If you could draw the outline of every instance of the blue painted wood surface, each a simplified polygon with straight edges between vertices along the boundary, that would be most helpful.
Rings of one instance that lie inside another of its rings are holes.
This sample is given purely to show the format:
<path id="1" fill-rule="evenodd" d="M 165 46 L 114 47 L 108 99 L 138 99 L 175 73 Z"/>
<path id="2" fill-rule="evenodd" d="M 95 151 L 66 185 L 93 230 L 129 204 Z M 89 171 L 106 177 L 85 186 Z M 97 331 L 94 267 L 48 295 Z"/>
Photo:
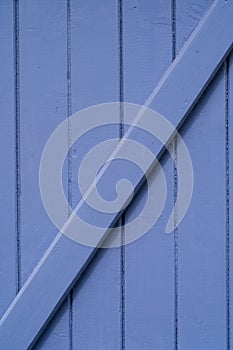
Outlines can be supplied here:
<path id="1" fill-rule="evenodd" d="M 20 287 L 22 286 L 56 235 L 56 229 L 50 221 L 43 207 L 38 186 L 38 172 L 41 154 L 47 139 L 56 126 L 67 117 L 67 106 L 66 57 L 66 2 L 58 2 L 55 7 L 52 2 L 44 1 L 32 1 L 19 1 L 19 45 L 20 65 L 19 69 L 20 83 L 20 126 L 21 130 L 20 137 L 20 174 L 21 180 L 20 213 L 19 231 L 20 239 Z M 66 300 L 54 322 L 49 326 L 49 338 L 46 334 L 39 342 L 38 348 L 47 348 L 66 349 L 69 345 L 69 319 L 68 304 Z"/>
<path id="2" fill-rule="evenodd" d="M 175 336 L 174 319 L 174 270 L 173 247 L 173 236 L 165 235 L 165 228 L 173 207 L 173 163 L 166 154 L 161 163 L 165 173 L 168 190 L 165 208 L 160 219 L 144 237 L 125 247 L 124 252 L 124 267 L 125 271 L 124 286 L 124 299 L 125 308 L 124 312 L 125 324 L 124 329 L 125 349 L 173 349 Z M 143 104 L 152 91 L 167 68 L 172 62 L 172 10 L 170 1 L 156 1 L 147 6 L 140 2 L 124 3 L 123 20 L 124 34 L 123 38 L 124 66 L 124 100 L 136 103 Z M 140 195 L 126 214 L 126 224 L 131 221 L 135 210 L 140 211 L 145 204 L 145 194 Z M 126 237 L 133 230 L 138 229 L 134 226 L 124 230 Z M 142 228 L 148 217 L 142 217 L 141 222 Z M 151 207 L 149 214 L 153 217 L 155 208 Z M 153 179 L 156 183 L 156 176 L 152 173 Z M 155 50 L 152 43 L 156 43 Z"/>
<path id="3" fill-rule="evenodd" d="M 118 15 L 118 5 L 116 0 L 91 2 L 85 1 L 71 1 L 71 107 L 73 113 L 89 106 L 110 101 L 119 101 L 119 54 Z M 120 248 L 99 251 L 93 263 L 87 269 L 79 284 L 73 290 L 73 325 L 72 329 L 73 349 L 111 349 L 116 350 L 121 348 L 121 332 L 120 287 L 121 281 Z M 77 182 L 77 168 L 76 163 L 80 161 L 78 144 L 73 146 L 72 191 L 72 202 L 76 203 L 81 199 L 76 190 Z M 111 132 L 112 137 L 118 138 L 120 134 L 120 126 Z M 120 116 L 114 121 L 120 124 Z M 105 132 L 104 139 L 108 139 L 109 135 Z"/>
<path id="4" fill-rule="evenodd" d="M 119 99 L 121 94 L 126 101 L 143 103 L 211 3 L 211 1 L 155 1 L 149 5 L 141 2 L 129 1 L 92 4 L 82 1 L 75 1 L 20 1 L 18 17 L 17 12 L 18 1 L 2 1 L 0 5 L 1 27 L 0 39 L 2 80 L 0 84 L 1 122 L 1 158 L 4 162 L 4 168 L 1 174 L 1 221 L 3 225 L 0 255 L 1 287 L 1 315 L 3 313 L 55 236 L 56 230 L 47 217 L 40 199 L 38 184 L 38 165 L 43 147 L 48 137 L 57 125 L 72 112 L 93 104 Z M 168 195 L 163 215 L 154 227 L 145 237 L 126 247 L 98 253 L 71 294 L 66 299 L 46 328 L 35 346 L 36 349 L 155 349 L 230 349 L 230 340 L 232 303 L 230 294 L 232 274 L 229 264 L 232 260 L 231 247 L 232 218 L 229 206 L 232 206 L 231 148 L 232 142 L 232 75 L 232 56 L 219 71 L 181 131 L 190 151 L 194 165 L 195 181 L 193 200 L 187 215 L 175 235 L 165 236 L 164 229 L 173 205 L 175 190 L 174 166 L 165 154 L 162 161 L 167 179 Z M 55 278 L 47 277 L 46 281 L 58 294 L 45 294 L 47 309 L 37 308 L 38 318 L 46 319 L 62 296 L 67 294 L 65 286 L 74 280 L 78 266 L 85 265 L 91 249 L 76 250 L 74 244 L 63 236 L 55 249 L 59 252 L 49 258 L 64 276 L 62 293 L 60 289 L 60 273 Z M 36 332 L 32 323 L 17 335 L 17 326 L 9 349 L 24 349 L 24 339 Z M 67 166 L 67 195 L 70 201 L 77 200 L 73 187 L 75 183 L 75 157 Z M 124 217 L 127 221 L 143 204 L 143 192 Z M 63 262 L 71 257 L 80 263 L 65 272 Z M 217 59 L 217 53 L 207 53 L 204 70 L 209 69 L 211 61 Z M 33 299 L 33 294 L 41 289 L 41 284 L 35 283 L 28 300 Z M 224 42 L 224 36 L 213 47 L 220 47 Z M 120 68 L 120 55 L 123 47 L 123 66 Z M 226 19 L 222 28 L 229 29 L 230 23 Z M 169 114 L 167 104 L 161 109 Z M 20 137 L 16 136 L 20 120 Z M 124 72 L 119 82 L 119 69 Z M 152 107 L 162 107 L 155 101 Z M 20 174 L 16 171 L 17 163 L 20 167 Z M 195 94 L 199 87 L 194 83 Z M 193 91 L 188 84 L 187 91 Z"/>
<path id="5" fill-rule="evenodd" d="M 225 243 L 225 224 L 226 220 L 225 203 L 225 101 L 224 69 L 223 67 L 208 88 L 182 130 L 182 134 L 187 145 L 190 150 L 193 163 L 195 180 L 195 187 L 191 204 L 185 220 L 181 224 L 178 229 L 178 242 L 177 246 L 178 264 L 177 272 L 178 306 L 178 343 L 180 349 L 195 349 L 199 348 L 208 349 L 227 349 L 227 324 L 226 319 L 227 311 L 225 281 Z M 209 4 L 197 1 L 194 6 L 193 1 L 177 2 L 178 19 L 177 24 L 177 45 L 179 50 L 183 44 L 180 29 L 183 25 L 182 34 L 189 30 L 190 26 L 196 22 L 199 15 L 201 17 Z"/>

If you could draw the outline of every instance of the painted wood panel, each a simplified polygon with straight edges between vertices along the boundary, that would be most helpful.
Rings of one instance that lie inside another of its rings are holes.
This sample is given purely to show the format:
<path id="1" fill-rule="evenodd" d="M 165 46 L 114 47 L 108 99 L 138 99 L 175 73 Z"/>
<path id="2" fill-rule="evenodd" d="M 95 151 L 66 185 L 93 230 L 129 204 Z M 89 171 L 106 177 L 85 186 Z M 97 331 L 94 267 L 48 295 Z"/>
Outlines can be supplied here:
<path id="1" fill-rule="evenodd" d="M 175 335 L 174 320 L 174 275 L 173 236 L 165 235 L 165 228 L 173 206 L 173 171 L 172 162 L 165 156 L 162 163 L 168 187 L 166 203 L 162 216 L 149 232 L 141 238 L 123 249 L 124 257 L 123 264 L 125 273 L 123 294 L 124 300 L 124 343 L 125 349 L 173 349 Z M 123 7 L 123 54 L 124 76 L 123 84 L 124 94 L 124 101 L 143 104 L 151 93 L 166 69 L 172 61 L 172 9 L 170 1 L 157 1 L 146 4 L 142 1 L 125 1 Z M 140 212 L 145 204 L 146 198 L 145 193 L 137 196 L 125 217 L 126 224 L 132 221 L 135 211 Z M 140 142 L 150 148 L 150 141 L 146 139 L 145 135 L 141 135 Z M 125 237 L 138 228 L 133 225 L 129 228 L 125 227 Z M 148 218 L 142 216 L 141 223 L 141 230 Z M 149 213 L 153 217 L 155 208 L 151 207 Z M 156 173 L 152 172 L 153 182 L 156 182 Z"/>
<path id="2" fill-rule="evenodd" d="M 177 247 L 178 265 L 178 343 L 179 349 L 192 349 L 201 348 L 222 349 L 229 345 L 227 337 L 227 324 L 226 319 L 227 311 L 225 281 L 225 220 L 226 216 L 225 207 L 225 110 L 225 96 L 224 73 L 223 68 L 208 88 L 191 117 L 182 130 L 184 134 L 184 139 L 191 153 L 194 170 L 194 189 L 192 202 L 186 217 L 178 229 L 178 243 Z M 179 49 L 182 43 L 180 32 L 182 26 L 187 30 L 191 29 L 194 24 L 207 8 L 210 2 L 177 1 L 177 44 Z"/>
<path id="3" fill-rule="evenodd" d="M 190 349 L 202 348 L 221 349 L 226 347 L 226 335 L 225 264 L 225 174 L 225 90 L 223 68 L 219 73 L 204 95 L 193 113 L 193 123 L 185 126 L 184 139 L 190 150 L 194 169 L 195 183 L 192 201 L 185 219 L 181 224 L 178 230 L 179 248 L 179 267 L 178 271 L 179 287 L 179 312 L 180 316 L 179 329 L 179 343 L 181 349 L 186 349 L 188 345 Z"/>
<path id="4" fill-rule="evenodd" d="M 71 106 L 73 113 L 89 106 L 119 100 L 119 44 L 118 21 L 118 4 L 116 0 L 90 2 L 83 0 L 71 1 Z M 120 297 L 121 281 L 120 260 L 121 256 L 119 247 L 108 250 L 104 249 L 97 253 L 94 259 L 88 267 L 73 293 L 73 325 L 72 329 L 73 349 L 97 349 L 101 350 L 120 349 L 121 343 L 121 320 Z M 79 153 L 79 142 L 72 147 L 72 200 L 74 208 L 81 198 L 77 190 L 77 183 L 78 165 L 81 160 Z M 106 129 L 102 128 L 92 133 L 91 145 L 96 145 L 100 139 L 119 138 L 120 134 L 120 125 L 115 128 Z M 115 122 L 120 124 L 120 113 Z M 90 143 L 87 138 L 86 148 Z"/>
<path id="5" fill-rule="evenodd" d="M 132 0 L 102 0 L 95 4 L 84 0 L 50 1 L 24 0 L 6 1 L 0 2 L 0 45 L 3 49 L 0 56 L 2 77 L 0 85 L 1 125 L 1 158 L 4 162 L 4 168 L 0 176 L 0 186 L 2 198 L 1 217 L 4 229 L 1 233 L 3 244 L 0 249 L 0 273 L 1 281 L 0 312 L 3 313 L 54 238 L 57 231 L 49 219 L 42 205 L 38 183 L 38 170 L 41 153 L 50 134 L 58 124 L 73 112 L 97 103 L 121 100 L 143 104 L 165 71 L 211 4 L 212 0 L 159 0 L 147 2 Z M 191 349 L 230 349 L 232 301 L 231 291 L 232 283 L 232 217 L 230 209 L 232 205 L 232 159 L 231 155 L 232 135 L 232 94 L 233 68 L 232 57 L 227 60 L 203 95 L 181 131 L 192 157 L 195 178 L 193 198 L 187 216 L 174 234 L 166 235 L 165 228 L 173 206 L 177 190 L 177 180 L 174 165 L 166 153 L 160 160 L 165 172 L 168 187 L 166 204 L 161 218 L 144 237 L 125 247 L 99 251 L 46 328 L 33 349 L 39 349 Z M 65 163 L 65 191 L 70 204 L 74 206 L 80 198 L 77 190 L 77 164 L 80 160 L 78 149 L 74 144 Z M 64 236 L 55 249 L 66 248 L 72 258 L 84 265 L 92 250 L 84 248 L 76 253 L 75 246 Z M 145 206 L 146 192 L 144 187 L 121 221 L 127 224 Z M 51 255 L 49 260 L 61 265 L 60 257 L 68 261 L 68 255 L 64 253 Z M 75 275 L 75 268 L 63 278 L 68 285 Z M 45 283 L 59 288 L 59 271 L 55 279 Z M 121 126 L 110 132 L 115 137 L 121 137 Z M 135 227 L 122 229 L 122 235 L 131 234 Z M 67 132 L 67 146 L 72 128 L 71 123 Z M 141 135 L 141 142 L 149 144 L 150 140 Z M 169 111 L 163 100 L 159 106 Z M 152 206 L 149 213 L 153 218 L 154 210 Z M 147 218 L 141 218 L 142 228 Z M 157 177 L 152 173 L 155 187 Z M 118 124 L 123 119 L 119 112 Z M 47 293 L 48 306 L 52 304 Z M 158 101 L 150 106 L 158 106 Z"/>
<path id="6" fill-rule="evenodd" d="M 224 114 L 225 110 L 224 103 L 224 81 L 223 69 L 211 84 L 183 129 L 184 139 L 190 151 L 194 169 L 194 189 L 192 202 L 186 217 L 177 231 L 177 267 L 178 318 L 177 341 L 179 349 L 187 349 L 205 348 L 218 349 L 225 348 L 227 331 L 225 322 L 226 314 L 224 271 L 225 267 L 225 229 L 224 225 L 225 215 L 224 211 L 225 189 L 221 184 L 224 180 Z M 182 47 L 185 33 L 189 33 L 208 8 L 211 2 L 177 1 L 176 9 L 177 13 L 177 51 Z M 220 205 L 216 204 L 217 199 Z M 179 153 L 177 157 L 179 163 Z M 207 178 L 211 179 L 210 183 Z"/>
<path id="7" fill-rule="evenodd" d="M 42 204 L 39 186 L 39 168 L 41 155 L 46 142 L 53 130 L 66 118 L 68 113 L 67 109 L 66 42 L 66 2 L 62 1 L 55 2 L 51 1 L 32 1 L 19 1 L 19 65 L 20 87 L 19 93 L 20 97 L 20 169 L 21 195 L 19 201 L 19 210 L 20 262 L 20 288 L 28 277 L 54 238 L 57 230 L 51 222 Z M 37 349 L 66 349 L 69 345 L 69 319 L 68 304 L 66 300 L 63 306 L 39 342 Z"/>

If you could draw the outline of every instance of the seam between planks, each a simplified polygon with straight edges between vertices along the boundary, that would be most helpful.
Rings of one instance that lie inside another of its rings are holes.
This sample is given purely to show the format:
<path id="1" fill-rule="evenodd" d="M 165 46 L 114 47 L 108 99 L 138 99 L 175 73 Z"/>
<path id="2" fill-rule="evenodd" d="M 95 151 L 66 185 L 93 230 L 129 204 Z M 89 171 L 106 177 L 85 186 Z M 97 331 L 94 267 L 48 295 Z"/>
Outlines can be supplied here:
<path id="1" fill-rule="evenodd" d="M 66 75 L 67 83 L 67 118 L 71 117 L 72 111 L 72 103 L 71 72 L 71 0 L 67 0 L 66 7 L 66 11 L 67 39 L 66 47 L 67 49 L 67 77 Z M 72 151 L 71 147 L 72 127 L 71 121 L 72 120 L 68 119 L 68 170 L 67 168 L 68 174 L 68 218 L 70 215 L 70 209 L 72 206 Z M 73 289 L 71 289 L 67 298 L 68 306 L 68 330 L 69 346 L 69 350 L 73 350 Z"/>
<path id="2" fill-rule="evenodd" d="M 121 287 L 120 292 L 121 314 L 121 350 L 125 350 L 125 226 L 124 228 L 125 222 L 125 214 L 123 214 L 120 220 L 121 228 L 121 240 L 120 255 L 121 269 L 120 280 L 121 278 L 120 285 Z M 119 54 L 119 98 L 120 102 L 124 102 L 124 73 L 123 68 L 124 70 L 123 63 L 123 0 L 118 0 L 118 38 L 119 44 L 118 42 Z M 123 104 L 120 104 L 120 123 L 119 138 L 121 139 L 124 134 L 124 113 Z"/>
<path id="3" fill-rule="evenodd" d="M 21 179 L 20 156 L 20 74 L 19 51 L 19 0 L 14 0 L 13 12 L 14 24 L 13 22 L 14 42 L 14 88 L 15 128 L 15 181 L 16 191 L 15 200 L 16 220 L 15 224 L 16 230 L 16 293 L 18 293 L 21 287 L 21 203 L 20 199 L 21 193 Z"/>
<path id="4" fill-rule="evenodd" d="M 178 229 L 176 226 L 177 218 L 177 213 L 178 212 L 174 211 L 174 226 L 175 227 L 174 234 L 174 329 L 175 333 L 174 336 L 175 346 L 175 350 L 178 350 Z M 176 0 L 171 0 L 171 10 L 172 32 L 172 61 L 174 61 L 176 57 L 177 53 L 176 52 L 177 48 L 176 39 L 177 39 L 176 20 L 177 15 L 176 10 Z M 177 198 L 178 188 L 178 181 L 177 168 L 173 162 L 173 181 L 174 191 L 173 195 L 174 207 Z M 173 143 L 174 153 L 174 158 L 177 163 L 177 138 L 175 135 Z"/>
<path id="5" fill-rule="evenodd" d="M 35 272 L 39 270 L 39 269 L 45 260 L 45 257 L 43 257 L 37 267 L 30 276 L 27 282 L 26 282 L 22 292 L 19 296 L 15 298 L 15 300 L 8 309 L 1 321 L 2 325 L 2 327 L 4 323 L 12 310 L 12 308 L 19 306 L 18 302 L 20 298 L 25 296 L 24 292 L 29 290 L 27 288 L 34 277 L 38 277 Z M 196 101 L 197 101 L 201 91 L 204 89 L 218 67 L 219 63 L 215 61 L 214 64 L 212 68 L 212 73 L 210 70 L 204 77 L 204 79 L 202 79 L 202 84 L 203 82 L 202 88 L 192 94 L 192 98 L 190 102 L 190 106 L 186 106 L 186 110 L 184 111 L 183 112 L 183 119 L 187 114 L 188 112 Z M 226 42 L 227 48 L 229 50 L 230 45 L 229 41 Z M 177 120 L 175 124 L 180 125 L 181 124 L 181 120 Z M 81 267 L 82 271 L 85 267 L 82 263 Z M 91 253 L 88 257 L 89 260 L 92 256 L 92 251 Z M 17 311 L 17 308 L 16 308 L 16 312 L 20 313 L 20 307 Z M 225 55 L 226 54 L 226 50 L 225 49 L 224 54 Z M 10 321 L 9 325 L 11 325 L 11 318 Z M 4 337 L 2 341 L 5 341 Z M 12 337 L 8 339 L 12 340 Z M 87 262 L 87 259 L 84 261 Z M 223 51 L 223 47 L 219 47 L 222 48 Z M 175 107 L 177 107 L 176 104 Z"/>
<path id="6" fill-rule="evenodd" d="M 231 346 L 230 331 L 230 276 L 230 230 L 229 232 L 230 226 L 229 216 L 230 214 L 230 182 L 229 151 L 229 57 L 227 57 L 225 63 L 225 176 L 226 176 L 225 180 L 226 184 L 226 235 L 225 239 L 226 245 L 225 247 L 226 251 L 226 336 L 227 350 L 230 350 Z"/>

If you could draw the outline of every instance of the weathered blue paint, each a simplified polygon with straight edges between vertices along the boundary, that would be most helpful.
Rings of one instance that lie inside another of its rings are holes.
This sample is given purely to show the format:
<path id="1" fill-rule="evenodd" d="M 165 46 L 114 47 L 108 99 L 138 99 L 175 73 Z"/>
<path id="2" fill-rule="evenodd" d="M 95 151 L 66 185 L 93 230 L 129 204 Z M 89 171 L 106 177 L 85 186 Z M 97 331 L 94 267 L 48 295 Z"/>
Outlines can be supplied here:
<path id="1" fill-rule="evenodd" d="M 45 329 L 35 348 L 39 349 L 138 349 L 210 349 L 227 349 L 230 345 L 230 312 L 232 308 L 230 291 L 232 273 L 229 269 L 232 219 L 228 205 L 233 203 L 229 192 L 232 187 L 230 147 L 232 143 L 232 58 L 214 79 L 181 131 L 193 157 L 195 174 L 194 198 L 186 218 L 174 236 L 165 236 L 164 229 L 173 204 L 174 180 L 173 164 L 166 157 L 162 160 L 169 190 L 166 206 L 162 217 L 148 235 L 122 250 L 116 249 L 99 253 L 83 275 L 73 293 L 56 314 L 52 322 L 48 322 L 93 255 L 93 249 L 79 246 L 62 236 L 49 256 L 37 266 L 38 273 L 30 276 L 28 288 L 23 287 L 10 314 L 0 330 L 0 344 L 3 349 L 27 349 Z M 19 1 L 19 16 L 15 16 L 15 33 L 19 34 L 18 49 L 13 54 L 13 2 L 1 1 L 1 14 L 4 27 L 0 35 L 0 41 L 5 49 L 1 57 L 1 71 L 6 85 L 0 87 L 0 102 L 5 118 L 1 125 L 1 154 L 7 171 L 1 172 L 1 187 L 5 204 L 1 209 L 3 224 L 9 235 L 2 231 L 4 244 L 0 250 L 1 282 L 4 286 L 1 307 L 2 314 L 54 237 L 56 230 L 50 223 L 42 207 L 37 186 L 38 164 L 42 148 L 52 130 L 71 112 L 95 103 L 118 100 L 120 95 L 131 102 L 143 103 L 169 63 L 182 46 L 211 1 L 156 1 L 149 5 L 128 1 L 119 1 L 119 9 L 115 0 L 95 5 L 82 1 L 68 2 Z M 197 36 L 199 44 L 195 47 L 195 40 L 171 71 L 162 79 L 152 107 L 163 113 L 176 124 L 187 114 L 229 50 L 232 43 L 230 31 L 232 16 L 232 1 L 215 1 L 216 11 L 208 17 L 209 25 Z M 126 221 L 142 204 L 143 192 L 126 214 Z M 75 185 L 74 160 L 67 165 L 69 182 Z M 17 164 L 21 167 L 16 179 L 20 181 L 15 202 L 15 170 Z M 69 200 L 77 200 L 70 184 L 67 188 Z M 123 48 L 123 66 L 119 67 L 119 54 Z M 15 143 L 15 130 L 19 130 L 19 120 L 21 132 Z M 117 32 L 118 19 L 122 30 L 119 38 Z M 124 73 L 119 85 L 119 69 Z M 205 64 L 198 67 L 200 57 Z M 14 94 L 16 109 L 14 113 Z M 224 6 L 230 7 L 224 12 Z M 17 228 L 15 236 L 15 220 Z"/>

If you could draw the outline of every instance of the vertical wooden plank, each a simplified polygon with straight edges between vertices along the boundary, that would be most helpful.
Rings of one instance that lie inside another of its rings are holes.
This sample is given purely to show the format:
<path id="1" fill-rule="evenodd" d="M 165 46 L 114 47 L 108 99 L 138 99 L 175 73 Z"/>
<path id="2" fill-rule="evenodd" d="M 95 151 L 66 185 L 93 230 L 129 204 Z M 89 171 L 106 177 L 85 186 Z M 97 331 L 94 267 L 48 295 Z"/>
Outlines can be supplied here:
<path id="1" fill-rule="evenodd" d="M 199 348 L 224 349 L 227 343 L 226 320 L 225 259 L 225 134 L 225 89 L 223 73 L 223 68 L 208 88 L 188 122 L 184 126 L 181 132 L 191 155 L 194 169 L 194 190 L 191 204 L 188 213 L 178 229 L 178 341 L 179 349 L 195 349 Z M 183 1 L 177 0 L 177 49 L 189 35 L 194 25 L 203 14 L 211 1 Z M 177 155 L 179 161 L 179 151 Z"/>
<path id="2" fill-rule="evenodd" d="M 174 10 L 175 32 L 175 50 L 176 54 L 178 53 L 187 40 L 199 21 L 212 3 L 212 0 L 202 1 L 196 0 L 195 2 L 187 0 L 174 0 Z M 175 263 L 176 267 L 175 271 L 176 291 L 175 289 L 176 301 L 176 348 L 184 346 L 182 343 L 183 332 L 182 327 L 183 324 L 182 319 L 182 310 L 183 296 L 180 284 L 180 270 L 184 269 L 183 265 L 180 269 L 180 264 L 184 263 L 179 257 L 183 255 L 179 253 L 180 248 L 179 243 L 182 238 L 180 238 L 179 226 L 174 233 L 175 244 L 174 247 L 175 259 Z M 175 151 L 177 159 L 179 160 L 179 155 L 177 154 L 176 143 L 175 146 Z M 190 127 L 192 130 L 192 122 L 190 122 Z M 176 176 L 174 179 L 176 188 Z M 182 280 L 182 274 L 181 277 Z"/>
<path id="3" fill-rule="evenodd" d="M 119 81 L 118 22 L 118 4 L 116 0 L 89 2 L 83 0 L 71 1 L 71 77 L 72 113 L 89 106 L 100 103 L 119 101 Z M 98 350 L 119 349 L 121 341 L 120 326 L 120 249 L 113 249 L 100 251 L 86 271 L 79 286 L 73 291 L 73 349 L 94 349 Z M 72 183 L 72 202 L 77 204 L 78 196 L 75 190 L 78 169 L 76 165 L 80 161 L 78 147 L 74 146 L 72 152 L 72 172 L 73 176 Z M 112 137 L 120 137 L 119 127 L 110 131 Z M 105 131 L 100 129 L 103 136 L 108 140 L 110 135 Z M 119 117 L 115 123 L 121 122 Z"/>
<path id="4" fill-rule="evenodd" d="M 173 349 L 175 336 L 174 327 L 174 274 L 173 235 L 165 235 L 165 228 L 173 207 L 173 166 L 171 160 L 165 155 L 161 162 L 166 178 L 168 189 L 166 203 L 161 217 L 158 221 L 146 235 L 123 249 L 123 259 L 122 269 L 124 273 L 122 303 L 125 307 L 123 318 L 124 322 L 123 335 L 123 349 Z M 172 10 L 171 1 L 162 1 L 150 1 L 146 3 L 142 1 L 123 1 L 123 51 L 124 73 L 124 101 L 143 104 L 172 60 Z M 145 193 L 136 198 L 125 218 L 126 223 L 131 221 L 135 211 L 139 213 L 143 208 L 145 203 Z M 125 228 L 125 236 L 139 227 Z M 154 208 L 150 208 L 150 215 L 154 217 Z M 147 139 L 142 137 L 141 142 L 146 145 Z M 142 227 L 146 218 L 142 218 Z"/>
<path id="5" fill-rule="evenodd" d="M 222 69 L 201 100 L 192 117 L 192 123 L 187 123 L 183 137 L 191 154 L 194 169 L 195 181 L 192 201 L 188 213 L 179 228 L 179 339 L 180 349 L 184 349 L 188 346 L 191 350 L 199 348 L 224 349 L 226 345 L 226 319 L 225 276 L 225 160 L 225 88 Z"/>
<path id="6" fill-rule="evenodd" d="M 1 77 L 0 86 L 0 105 L 1 109 L 0 128 L 0 157 L 1 161 L 0 184 L 1 202 L 0 206 L 1 220 L 1 229 L 0 236 L 1 240 L 0 251 L 0 281 L 1 285 L 0 292 L 0 315 L 2 315 L 13 298 L 16 294 L 17 276 L 17 259 L 15 222 L 16 218 L 15 213 L 15 200 L 16 196 L 15 185 L 15 118 L 14 103 L 15 75 L 14 42 L 14 23 L 13 2 L 5 0 L 0 2 L 0 45 L 1 49 L 0 62 L 0 72 Z"/>
<path id="7" fill-rule="evenodd" d="M 20 80 L 20 122 L 21 126 L 20 145 L 20 168 L 21 186 L 19 230 L 21 263 L 20 287 L 23 284 L 53 239 L 57 231 L 56 227 L 51 223 L 43 207 L 40 195 L 38 174 L 41 154 L 48 138 L 58 124 L 67 117 L 67 111 L 66 52 L 66 1 L 34 1 L 22 0 L 19 4 Z M 35 347 L 39 349 L 67 349 L 69 344 L 68 320 L 67 301 L 65 303 Z M 51 285 L 53 281 L 48 281 Z"/>

